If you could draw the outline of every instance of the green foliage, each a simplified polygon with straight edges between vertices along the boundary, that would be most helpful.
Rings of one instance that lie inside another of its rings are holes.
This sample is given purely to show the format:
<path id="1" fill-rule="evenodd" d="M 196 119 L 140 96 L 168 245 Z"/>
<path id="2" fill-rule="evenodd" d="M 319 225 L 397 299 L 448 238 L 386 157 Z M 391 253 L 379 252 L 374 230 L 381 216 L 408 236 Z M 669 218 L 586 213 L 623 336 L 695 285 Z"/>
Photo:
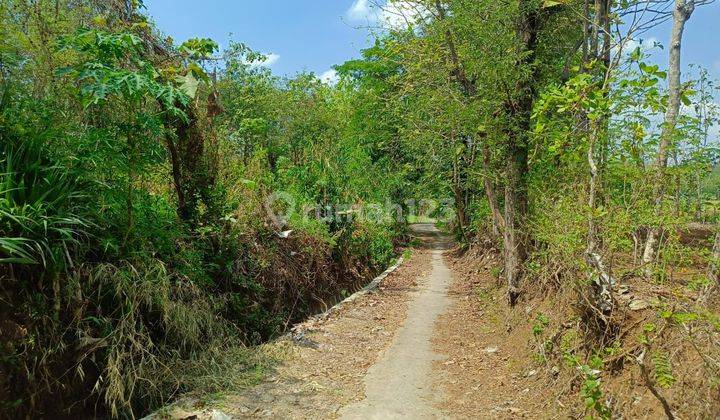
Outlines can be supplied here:
<path id="1" fill-rule="evenodd" d="M 0 390 L 2 408 L 17 408 L 19 415 L 34 416 L 49 412 L 83 416 L 134 417 L 165 403 L 179 393 L 197 390 L 216 392 L 257 381 L 268 362 L 243 346 L 267 341 L 344 293 L 350 293 L 392 262 L 403 225 L 390 218 L 305 218 L 299 211 L 306 206 L 384 202 L 387 197 L 404 201 L 402 169 L 394 167 L 388 146 L 374 147 L 374 139 L 394 137 L 388 122 L 367 128 L 363 122 L 370 107 L 359 106 L 375 94 L 374 87 L 327 86 L 310 73 L 282 81 L 255 64 L 265 58 L 242 44 L 232 44 L 222 55 L 224 67 L 210 77 L 204 68 L 219 50 L 214 40 L 195 38 L 178 45 L 157 38 L 152 27 L 139 12 L 142 2 L 59 2 L 57 11 L 48 4 L 8 6 L 0 0 L 0 281 L 0 300 L 10 303 L 0 311 L 2 343 Z M 272 191 L 287 191 L 298 204 L 286 227 L 274 226 L 264 202 Z M 18 334 L 5 337 L 5 325 Z M 287 238 L 278 233 L 285 229 L 293 231 Z"/>
<path id="2" fill-rule="evenodd" d="M 71 251 L 85 233 L 89 223 L 77 214 L 79 205 L 83 197 L 75 179 L 63 168 L 48 158 L 49 152 L 41 139 L 36 137 L 22 138 L 5 128 L 0 140 L 0 213 L 2 217 L 0 225 L 0 263 L 29 264 L 40 264 L 46 269 L 53 271 L 61 269 L 65 264 L 72 264 Z"/>
<path id="3" fill-rule="evenodd" d="M 144 58 L 143 42 L 132 33 L 110 33 L 95 29 L 84 29 L 63 39 L 60 44 L 61 50 L 67 52 L 73 50 L 78 51 L 83 59 L 78 66 L 58 70 L 58 75 L 70 75 L 82 84 L 81 92 L 86 106 L 99 104 L 115 96 L 135 102 L 145 98 L 153 98 L 162 102 L 166 108 L 178 115 L 183 115 L 176 103 L 187 105 L 191 96 L 185 93 L 188 89 L 181 90 L 172 85 L 158 80 L 158 73 L 152 63 Z M 120 65 L 126 62 L 130 65 Z"/>
<path id="4" fill-rule="evenodd" d="M 581 387 L 581 395 L 584 399 L 586 408 L 593 410 L 594 414 L 603 419 L 608 419 L 612 418 L 612 411 L 610 407 L 605 404 L 602 389 L 600 376 L 602 372 L 602 359 L 593 356 L 588 364 L 578 366 L 578 369 L 583 377 L 584 381 Z"/>
<path id="5" fill-rule="evenodd" d="M 656 382 L 663 388 L 670 388 L 678 380 L 673 375 L 671 362 L 668 356 L 660 351 L 657 351 L 652 354 L 652 363 L 654 367 L 654 373 Z"/>
<path id="6" fill-rule="evenodd" d="M 198 59 L 209 58 L 218 50 L 219 46 L 214 40 L 205 38 L 193 38 L 184 42 L 178 49 L 181 53 L 185 54 L 190 58 L 197 60 Z"/>
<path id="7" fill-rule="evenodd" d="M 542 313 L 538 313 L 535 319 L 535 322 L 532 329 L 533 334 L 536 338 L 543 334 L 543 333 L 550 323 L 550 321 L 548 317 Z"/>
<path id="8" fill-rule="evenodd" d="M 520 287 L 574 287 L 585 296 L 591 286 L 585 256 L 592 238 L 611 272 L 635 273 L 646 229 L 663 226 L 654 279 L 661 285 L 674 281 L 678 272 L 691 272 L 690 290 L 705 290 L 705 267 L 714 261 L 710 251 L 683 242 L 680 232 L 691 221 L 716 223 L 720 214 L 718 147 L 712 133 L 718 122 L 717 87 L 705 70 L 694 68 L 680 90 L 683 108 L 671 141 L 668 170 L 655 171 L 661 121 L 668 104 L 667 73 L 640 48 L 620 57 L 608 73 L 603 60 L 582 55 L 587 17 L 580 2 L 558 1 L 500 2 L 487 0 L 439 2 L 432 19 L 418 19 L 410 29 L 385 31 L 360 57 L 335 67 L 341 80 L 331 87 L 309 72 L 282 79 L 260 64 L 267 57 L 236 41 L 220 54 L 216 41 L 195 37 L 179 45 L 161 38 L 142 12 L 143 2 L 92 1 L 18 2 L 0 0 L 0 283 L 0 321 L 19 333 L 2 339 L 0 394 L 9 398 L 0 406 L 17 408 L 20 416 L 31 417 L 70 408 L 66 415 L 135 416 L 194 386 L 216 392 L 245 380 L 217 380 L 224 368 L 256 379 L 266 366 L 238 346 L 267 340 L 339 296 L 348 294 L 394 260 L 408 220 L 394 218 L 394 205 L 407 216 L 411 198 L 443 201 L 412 216 L 412 221 L 434 218 L 468 245 L 487 232 L 499 246 L 515 228 L 519 261 Z M 577 352 L 582 338 L 568 331 L 559 344 L 564 359 L 583 376 L 582 396 L 593 415 L 607 419 L 611 414 L 601 387 L 602 359 L 585 361 Z M 700 308 L 660 313 L 671 324 L 718 326 L 717 314 Z M 544 362 L 555 343 L 541 340 L 550 326 L 549 317 L 538 313 L 532 329 Z M 653 355 L 657 383 L 668 388 L 676 382 L 668 356 Z M 628 2 L 613 3 L 612 19 L 634 12 Z M 603 341 L 602 355 L 614 356 L 620 352 L 618 340 Z M 496 277 L 515 275 L 497 264 L 490 272 Z M 514 210 L 517 220 L 496 220 L 506 210 Z M 652 188 L 660 174 L 664 182 L 660 198 Z M 273 192 L 285 198 L 269 204 Z M 611 45 L 622 43 L 612 32 Z M 269 215 L 287 213 L 284 221 Z M 656 327 L 648 325 L 642 340 Z"/>

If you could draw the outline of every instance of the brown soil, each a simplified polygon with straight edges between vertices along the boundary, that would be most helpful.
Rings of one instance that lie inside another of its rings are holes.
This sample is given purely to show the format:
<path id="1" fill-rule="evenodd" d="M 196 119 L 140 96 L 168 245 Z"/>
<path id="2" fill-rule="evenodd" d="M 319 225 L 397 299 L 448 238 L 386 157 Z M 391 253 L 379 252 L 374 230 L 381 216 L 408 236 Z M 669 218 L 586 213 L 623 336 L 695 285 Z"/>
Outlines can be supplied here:
<path id="1" fill-rule="evenodd" d="M 448 356 L 446 361 L 436 363 L 435 368 L 439 377 L 438 387 L 446 396 L 440 407 L 454 418 L 484 418 L 553 417 L 557 410 L 554 400 L 547 395 L 542 395 L 545 380 L 528 358 L 530 331 L 518 331 L 515 326 L 523 324 L 532 308 L 519 306 L 511 310 L 490 271 L 499 260 L 491 254 L 474 258 L 453 258 L 449 252 L 447 257 L 454 272 L 454 280 L 449 290 L 455 302 L 448 313 L 441 318 L 433 343 L 437 351 Z"/>
<path id="2" fill-rule="evenodd" d="M 598 417 L 586 408 L 581 393 L 582 379 L 577 367 L 567 363 L 558 348 L 565 337 L 573 337 L 570 346 L 583 362 L 588 362 L 582 338 L 574 333 L 581 330 L 575 305 L 577 294 L 571 290 L 558 290 L 527 296 L 513 309 L 508 306 L 501 282 L 490 273 L 501 264 L 495 252 L 484 252 L 478 249 L 459 257 L 449 252 L 447 256 L 455 276 L 449 291 L 455 303 L 438 324 L 434 344 L 436 351 L 447 355 L 447 361 L 435 363 L 439 394 L 446 396 L 441 406 L 452 418 L 575 418 Z M 662 406 L 646 385 L 635 360 L 642 350 L 639 340 L 644 325 L 652 323 L 660 327 L 667 322 L 657 315 L 663 309 L 673 308 L 677 313 L 699 311 L 693 302 L 698 296 L 683 285 L 684 278 L 668 284 L 651 284 L 638 278 L 623 283 L 630 291 L 617 297 L 618 317 L 622 318 L 617 355 L 605 354 L 606 364 L 601 374 L 602 400 L 610 405 L 614 417 L 654 419 L 666 417 Z M 685 327 L 669 323 L 661 338 L 654 338 L 651 354 L 666 354 L 670 358 L 676 383 L 667 389 L 655 383 L 656 390 L 666 398 L 676 418 L 717 418 L 720 413 L 716 372 L 720 327 L 697 321 Z M 539 312 L 550 320 L 538 338 L 532 333 Z M 641 310 L 629 310 L 630 303 L 638 299 L 648 302 L 650 306 Z M 543 344 L 552 341 L 555 348 L 541 357 Z M 649 355 L 646 362 L 652 377 L 656 375 Z M 707 305 L 716 315 L 718 302 Z M 693 334 L 694 347 L 688 339 L 690 330 Z"/>
<path id="3" fill-rule="evenodd" d="M 409 294 L 431 271 L 430 250 L 415 250 L 411 258 L 385 279 L 377 290 L 342 306 L 324 321 L 309 321 L 298 329 L 304 332 L 301 340 L 283 339 L 268 345 L 267 351 L 285 353 L 287 359 L 274 370 L 264 382 L 238 395 L 228 395 L 212 407 L 232 417 L 247 418 L 265 417 L 298 419 L 307 418 L 335 418 L 342 407 L 364 398 L 364 387 L 363 378 L 378 356 L 389 345 L 397 330 L 404 322 Z M 212 417 L 212 409 L 205 407 L 184 407 L 171 410 L 171 418 L 186 418 L 196 414 L 199 419 Z"/>

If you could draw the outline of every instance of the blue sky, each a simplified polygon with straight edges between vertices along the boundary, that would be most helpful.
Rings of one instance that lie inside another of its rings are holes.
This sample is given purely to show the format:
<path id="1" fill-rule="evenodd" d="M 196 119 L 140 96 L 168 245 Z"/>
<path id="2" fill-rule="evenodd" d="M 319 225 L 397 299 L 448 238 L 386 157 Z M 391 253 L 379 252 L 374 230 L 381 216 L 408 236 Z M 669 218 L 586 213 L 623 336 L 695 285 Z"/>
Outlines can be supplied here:
<path id="1" fill-rule="evenodd" d="M 209 37 L 226 46 L 232 32 L 232 39 L 243 42 L 252 48 L 266 54 L 272 54 L 268 64 L 276 75 L 291 75 L 307 69 L 321 75 L 335 65 L 358 56 L 360 50 L 368 45 L 370 41 L 368 26 L 368 0 L 203 0 L 145 0 L 148 11 L 163 32 L 180 42 L 193 37 Z M 699 63 L 710 69 L 715 78 L 720 76 L 720 2 L 697 9 L 686 29 L 683 63 Z M 669 22 L 644 35 L 645 39 L 654 39 L 667 46 L 671 26 Z M 656 59 L 662 65 L 667 62 L 666 51 L 656 51 Z"/>
<path id="2" fill-rule="evenodd" d="M 205 0 L 201 2 L 194 0 L 145 0 L 148 11 L 163 32 L 180 42 L 193 37 L 210 37 L 225 46 L 229 39 L 243 42 L 255 50 L 272 55 L 271 68 L 277 75 L 291 75 L 304 70 L 312 71 L 319 75 L 331 69 L 333 65 L 342 63 L 357 56 L 360 50 L 369 44 L 368 31 L 357 27 L 367 26 L 367 22 L 349 17 L 348 12 L 354 0 Z"/>
<path id="3" fill-rule="evenodd" d="M 720 78 L 720 3 L 716 3 L 697 7 L 686 27 L 683 38 L 683 53 L 682 57 L 683 65 L 693 63 L 702 65 L 708 69 L 715 78 Z M 654 38 L 666 47 L 668 46 L 672 23 L 669 21 L 642 36 L 646 38 Z M 654 51 L 655 58 L 663 67 L 667 67 L 667 49 Z"/>

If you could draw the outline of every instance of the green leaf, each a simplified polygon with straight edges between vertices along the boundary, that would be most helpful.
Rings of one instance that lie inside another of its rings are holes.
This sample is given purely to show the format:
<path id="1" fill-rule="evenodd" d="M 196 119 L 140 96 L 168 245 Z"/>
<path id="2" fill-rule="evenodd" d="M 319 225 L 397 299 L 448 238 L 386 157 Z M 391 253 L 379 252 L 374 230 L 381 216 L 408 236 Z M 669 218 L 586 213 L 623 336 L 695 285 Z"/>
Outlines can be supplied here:
<path id="1" fill-rule="evenodd" d="M 566 0 L 544 0 L 542 7 L 544 8 L 548 8 L 556 6 L 563 5 L 566 3 Z"/>
<path id="2" fill-rule="evenodd" d="M 193 38 L 183 43 L 179 48 L 180 51 L 186 53 L 192 58 L 198 59 L 209 58 L 214 52 L 218 50 L 218 44 L 213 40 L 206 38 Z"/>
<path id="3" fill-rule="evenodd" d="M 56 70 L 55 73 L 56 76 L 61 77 L 75 72 L 76 70 L 72 67 L 64 67 Z"/>
<path id="4" fill-rule="evenodd" d="M 194 99 L 199 86 L 199 82 L 190 71 L 184 76 L 175 78 L 179 85 L 179 89 L 189 97 Z"/>
<path id="5" fill-rule="evenodd" d="M 199 80 L 206 82 L 210 82 L 210 79 L 206 72 L 196 63 L 190 63 L 187 67 L 188 73 L 192 74 L 195 77 Z"/>

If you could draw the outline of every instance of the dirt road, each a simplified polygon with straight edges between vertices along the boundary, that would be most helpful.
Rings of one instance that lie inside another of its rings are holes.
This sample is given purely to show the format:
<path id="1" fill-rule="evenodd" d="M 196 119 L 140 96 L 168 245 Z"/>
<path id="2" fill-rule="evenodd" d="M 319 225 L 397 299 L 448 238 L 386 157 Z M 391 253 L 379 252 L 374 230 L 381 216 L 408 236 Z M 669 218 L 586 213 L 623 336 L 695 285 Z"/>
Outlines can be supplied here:
<path id="1" fill-rule="evenodd" d="M 467 280 L 476 276 L 457 271 L 456 261 L 443 251 L 453 244 L 448 237 L 442 235 L 431 225 L 415 225 L 414 230 L 422 244 L 413 250 L 412 257 L 386 278 L 376 290 L 344 304 L 326 317 L 311 320 L 301 325 L 296 336 L 269 344 L 266 351 L 281 354 L 282 361 L 262 383 L 244 391 L 226 395 L 208 405 L 196 399 L 193 409 L 175 408 L 170 417 L 186 419 L 195 415 L 197 419 L 258 418 L 305 419 L 332 418 L 357 419 L 393 419 L 474 418 L 476 413 L 483 412 L 498 417 L 515 417 L 520 412 L 511 396 L 522 385 L 520 380 L 512 379 L 513 372 L 503 368 L 504 360 L 496 355 L 510 354 L 521 343 L 510 342 L 508 349 L 497 343 L 497 324 L 473 317 L 479 313 L 475 287 Z M 500 345 L 496 353 L 490 355 L 482 349 L 490 345 Z M 481 399 L 483 405 L 472 404 Z"/>
<path id="2" fill-rule="evenodd" d="M 447 292 L 452 275 L 444 262 L 440 243 L 435 241 L 432 253 L 432 272 L 428 280 L 411 294 L 406 320 L 397 333 L 391 345 L 382 353 L 377 361 L 369 370 L 364 380 L 366 398 L 361 401 L 346 407 L 340 413 L 342 419 L 434 418 L 442 418 L 443 414 L 433 407 L 439 400 L 432 390 L 434 381 L 432 374 L 432 364 L 441 357 L 433 351 L 431 344 L 435 322 L 439 316 L 445 312 L 450 302 Z M 433 226 L 424 225 L 416 227 L 424 233 L 437 234 Z"/>

